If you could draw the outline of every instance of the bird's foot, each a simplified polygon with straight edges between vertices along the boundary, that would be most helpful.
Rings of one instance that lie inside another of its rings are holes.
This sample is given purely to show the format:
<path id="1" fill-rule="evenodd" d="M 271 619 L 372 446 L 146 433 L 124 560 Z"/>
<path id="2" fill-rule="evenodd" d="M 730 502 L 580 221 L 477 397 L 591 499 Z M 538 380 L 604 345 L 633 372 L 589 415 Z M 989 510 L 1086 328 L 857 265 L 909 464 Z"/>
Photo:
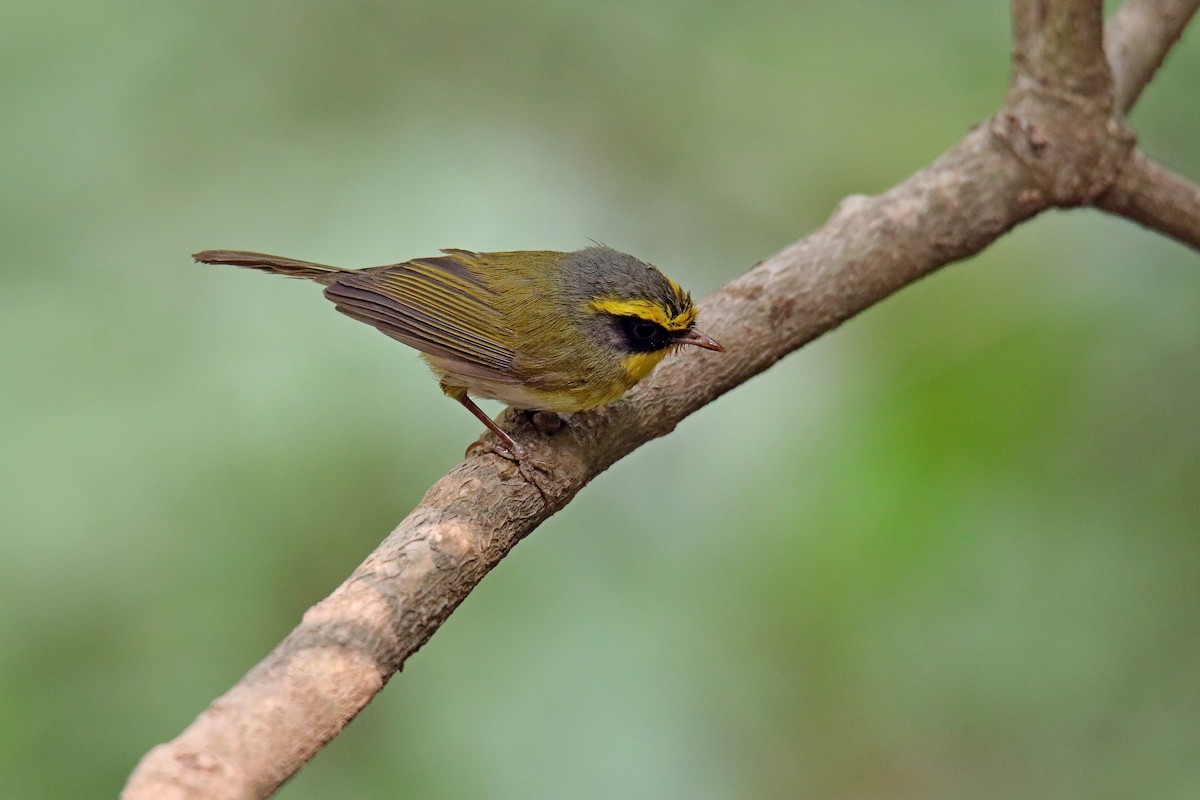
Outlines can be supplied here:
<path id="1" fill-rule="evenodd" d="M 468 446 L 464 455 L 468 457 L 479 454 L 493 454 L 518 464 L 527 454 L 527 450 L 509 437 L 506 437 L 507 441 L 496 441 L 495 437 L 489 437 L 486 433 Z"/>

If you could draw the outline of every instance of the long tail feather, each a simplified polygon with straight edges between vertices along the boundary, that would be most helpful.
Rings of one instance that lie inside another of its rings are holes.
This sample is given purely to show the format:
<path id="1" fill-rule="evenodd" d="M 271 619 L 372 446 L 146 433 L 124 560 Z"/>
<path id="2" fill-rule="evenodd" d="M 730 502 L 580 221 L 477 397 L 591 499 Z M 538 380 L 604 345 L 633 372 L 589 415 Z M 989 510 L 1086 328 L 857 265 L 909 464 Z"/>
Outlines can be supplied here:
<path id="1" fill-rule="evenodd" d="M 216 250 L 208 250 L 196 253 L 192 257 L 198 262 L 212 264 L 226 264 L 246 268 L 250 268 L 294 278 L 308 279 L 327 285 L 333 281 L 338 274 L 346 271 L 336 267 L 283 257 L 248 251 Z"/>

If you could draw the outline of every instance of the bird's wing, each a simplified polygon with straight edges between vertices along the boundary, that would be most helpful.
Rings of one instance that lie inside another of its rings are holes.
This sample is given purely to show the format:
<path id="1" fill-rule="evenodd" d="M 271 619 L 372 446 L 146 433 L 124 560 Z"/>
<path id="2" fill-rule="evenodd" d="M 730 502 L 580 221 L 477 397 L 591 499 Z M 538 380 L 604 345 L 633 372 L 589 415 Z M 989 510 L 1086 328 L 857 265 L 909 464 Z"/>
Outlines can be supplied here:
<path id="1" fill-rule="evenodd" d="M 324 291 L 326 297 L 336 304 L 337 310 L 429 355 L 448 361 L 465 374 L 494 381 L 514 384 L 522 381 L 514 371 L 513 331 L 495 304 L 496 296 L 469 267 L 476 262 L 476 255 L 467 251 L 448 251 L 446 256 L 419 259 L 391 266 L 341 273 Z"/>

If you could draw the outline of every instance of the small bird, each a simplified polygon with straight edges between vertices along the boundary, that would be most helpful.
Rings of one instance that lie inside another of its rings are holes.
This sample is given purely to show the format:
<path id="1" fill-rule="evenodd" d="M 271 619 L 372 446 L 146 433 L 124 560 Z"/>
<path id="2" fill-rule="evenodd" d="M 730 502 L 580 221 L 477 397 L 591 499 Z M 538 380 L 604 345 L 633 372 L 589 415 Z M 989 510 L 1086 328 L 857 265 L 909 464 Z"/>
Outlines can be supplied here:
<path id="1" fill-rule="evenodd" d="M 519 459 L 525 450 L 471 401 L 470 395 L 498 400 L 518 409 L 573 412 L 609 405 L 647 375 L 670 352 L 683 344 L 723 352 L 722 345 L 694 328 L 698 311 L 689 294 L 655 267 L 622 252 L 600 245 L 573 252 L 527 251 L 481 253 L 447 248 L 439 256 L 362 269 L 347 269 L 254 252 L 209 249 L 192 256 L 197 262 L 238 266 L 320 283 L 338 311 L 418 350 L 438 378 L 443 392 L 465 406 Z"/>

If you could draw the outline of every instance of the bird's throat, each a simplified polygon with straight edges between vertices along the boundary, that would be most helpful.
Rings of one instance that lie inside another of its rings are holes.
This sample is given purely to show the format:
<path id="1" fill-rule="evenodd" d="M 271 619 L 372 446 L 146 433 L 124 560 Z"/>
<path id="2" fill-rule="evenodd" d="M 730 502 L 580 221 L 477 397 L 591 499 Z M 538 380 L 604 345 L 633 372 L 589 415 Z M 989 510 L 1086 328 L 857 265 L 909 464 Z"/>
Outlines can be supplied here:
<path id="1" fill-rule="evenodd" d="M 631 386 L 646 377 L 662 360 L 669 351 L 669 347 L 655 351 L 629 354 L 625 358 L 623 364 Z"/>

